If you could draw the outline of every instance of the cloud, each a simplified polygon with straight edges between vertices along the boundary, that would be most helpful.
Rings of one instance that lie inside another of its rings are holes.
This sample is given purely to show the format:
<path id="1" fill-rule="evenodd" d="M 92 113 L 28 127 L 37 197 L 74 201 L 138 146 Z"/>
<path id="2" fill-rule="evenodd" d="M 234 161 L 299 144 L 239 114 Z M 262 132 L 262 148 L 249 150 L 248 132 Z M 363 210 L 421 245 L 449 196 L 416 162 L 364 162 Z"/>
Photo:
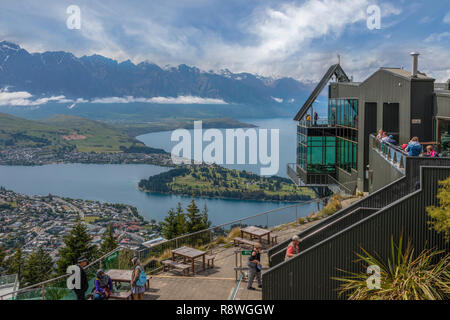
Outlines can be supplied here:
<path id="1" fill-rule="evenodd" d="M 161 66 L 185 64 L 196 66 L 203 70 L 218 70 L 228 68 L 235 73 L 246 72 L 272 77 L 289 76 L 306 83 L 318 81 L 331 63 L 337 62 L 336 53 L 341 54 L 345 70 L 357 77 L 366 76 L 380 66 L 410 65 L 408 52 L 416 50 L 427 36 L 439 34 L 447 30 L 439 30 L 437 21 L 442 19 L 442 12 L 447 12 L 446 0 L 437 1 L 435 13 L 423 10 L 424 3 L 417 1 L 369 0 L 261 0 L 249 2 L 237 0 L 197 0 L 187 1 L 171 0 L 146 2 L 134 0 L 125 1 L 111 0 L 107 4 L 97 1 L 77 0 L 82 10 L 82 30 L 67 30 L 65 26 L 67 1 L 42 1 L 23 0 L 27 5 L 27 10 L 23 11 L 23 4 L 12 2 L 1 3 L 0 37 L 18 43 L 29 51 L 64 50 L 79 55 L 98 53 L 117 60 L 129 59 L 136 63 L 148 60 Z M 377 4 L 381 7 L 382 21 L 382 30 L 368 30 L 366 24 L 367 6 Z M 431 71 L 441 77 L 446 74 L 449 48 L 445 35 L 441 42 L 432 44 L 435 49 L 447 53 L 442 62 L 445 66 Z M 450 12 L 444 17 L 444 22 L 450 23 Z M 18 25 L 17 16 L 23 17 Z"/>
<path id="2" fill-rule="evenodd" d="M 4 88 L 0 90 L 0 105 L 5 106 L 3 105 L 16 106 L 30 106 L 46 104 L 46 103 L 51 102 L 63 103 L 72 102 L 70 99 L 66 99 L 64 95 L 57 96 L 45 97 L 36 99 L 32 99 L 33 95 L 25 91 L 20 91 L 12 92 L 8 91 L 8 88 Z"/>
<path id="3" fill-rule="evenodd" d="M 272 97 L 271 97 L 273 100 L 279 103 L 282 103 L 283 101 L 283 99 L 282 98 Z"/>
<path id="4" fill-rule="evenodd" d="M 91 102 L 94 103 L 128 103 L 139 102 L 144 103 L 167 104 L 227 104 L 224 100 L 220 99 L 209 98 L 205 98 L 192 96 L 164 97 L 141 98 L 137 98 L 130 96 L 124 97 L 109 97 L 93 99 Z"/>
<path id="5" fill-rule="evenodd" d="M 444 23 L 450 24 L 450 10 L 445 16 L 443 20 Z"/>
<path id="6" fill-rule="evenodd" d="M 428 43 L 433 42 L 439 42 L 448 38 L 450 38 L 450 32 L 444 32 L 442 33 L 434 33 L 432 34 L 424 40 L 424 41 Z"/>

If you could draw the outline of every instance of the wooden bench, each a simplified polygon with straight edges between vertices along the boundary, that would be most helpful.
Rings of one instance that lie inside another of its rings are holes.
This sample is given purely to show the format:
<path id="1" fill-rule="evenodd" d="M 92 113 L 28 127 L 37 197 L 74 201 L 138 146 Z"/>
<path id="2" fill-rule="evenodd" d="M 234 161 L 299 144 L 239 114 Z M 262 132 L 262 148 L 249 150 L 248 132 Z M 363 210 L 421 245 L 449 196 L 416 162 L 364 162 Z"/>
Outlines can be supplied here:
<path id="1" fill-rule="evenodd" d="M 132 295 L 131 292 L 132 291 L 121 291 L 119 292 L 115 292 L 110 295 L 109 299 L 122 300 L 130 300 Z"/>
<path id="2" fill-rule="evenodd" d="M 206 255 L 205 258 L 207 261 L 207 267 L 210 268 L 208 267 L 214 268 L 214 262 L 215 256 Z M 211 267 L 210 265 L 211 262 Z"/>
<path id="3" fill-rule="evenodd" d="M 233 237 L 234 244 L 235 246 L 241 244 L 243 244 L 248 245 L 253 247 L 254 246 L 257 244 L 259 244 L 259 242 L 257 242 L 246 239 L 239 237 L 235 237 L 234 239 Z"/>
<path id="4" fill-rule="evenodd" d="M 181 270 L 183 273 L 183 275 L 186 275 L 186 271 L 189 271 L 190 267 L 191 266 L 181 263 L 171 260 L 165 260 L 161 262 L 163 265 L 163 270 L 165 271 L 169 269 L 170 269 L 170 267 Z"/>

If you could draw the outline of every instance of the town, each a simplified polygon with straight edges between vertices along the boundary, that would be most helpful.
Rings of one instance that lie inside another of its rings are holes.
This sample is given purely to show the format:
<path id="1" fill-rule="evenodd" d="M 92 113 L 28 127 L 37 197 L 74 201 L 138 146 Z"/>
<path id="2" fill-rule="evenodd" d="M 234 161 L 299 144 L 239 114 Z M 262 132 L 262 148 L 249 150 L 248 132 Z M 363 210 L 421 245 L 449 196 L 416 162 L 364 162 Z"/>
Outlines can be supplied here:
<path id="1" fill-rule="evenodd" d="M 160 229 L 155 220 L 151 222 L 146 221 L 138 213 L 136 208 L 130 205 L 102 203 L 97 201 L 92 201 L 64 198 L 52 195 L 42 196 L 29 196 L 16 193 L 0 186 L 0 245 L 8 251 L 13 251 L 17 246 L 21 245 L 24 252 L 30 253 L 38 247 L 44 248 L 55 261 L 58 257 L 58 250 L 63 244 L 64 237 L 68 234 L 78 219 L 84 221 L 94 244 L 100 244 L 104 233 L 109 225 L 113 226 L 114 234 L 121 246 L 135 249 L 146 242 L 160 239 Z"/>
<path id="2" fill-rule="evenodd" d="M 92 152 L 51 152 L 39 147 L 25 147 L 23 148 L 9 148 L 0 150 L 0 165 L 25 165 L 29 166 L 53 164 L 58 163 L 78 163 L 101 164 L 151 164 L 163 166 L 172 166 L 172 160 L 169 153 L 138 153 L 116 152 L 104 152 L 100 153 Z"/>

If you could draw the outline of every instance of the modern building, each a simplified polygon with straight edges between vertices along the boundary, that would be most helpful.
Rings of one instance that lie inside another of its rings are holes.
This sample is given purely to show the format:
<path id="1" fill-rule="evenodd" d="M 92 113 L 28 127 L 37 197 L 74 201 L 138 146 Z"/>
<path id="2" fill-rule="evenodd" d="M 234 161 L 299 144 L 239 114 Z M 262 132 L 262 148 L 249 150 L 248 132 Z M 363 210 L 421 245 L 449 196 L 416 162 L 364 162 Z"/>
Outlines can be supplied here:
<path id="1" fill-rule="evenodd" d="M 430 227 L 431 218 L 427 213 L 427 207 L 439 205 L 437 198 L 440 182 L 450 177 L 450 86 L 450 82 L 440 83 L 418 71 L 418 54 L 413 53 L 413 72 L 399 68 L 381 68 L 362 83 L 351 82 L 339 64 L 332 66 L 295 117 L 298 122 L 297 164 L 288 166 L 288 173 L 292 180 L 299 185 L 330 186 L 336 185 L 348 192 L 367 191 L 368 195 L 347 207 L 338 211 L 298 234 L 300 241 L 300 253 L 289 260 L 284 259 L 290 239 L 268 249 L 270 268 L 263 275 L 263 300 L 294 299 L 346 299 L 345 295 L 339 295 L 340 282 L 336 279 L 347 275 L 342 270 L 356 274 L 369 274 L 367 266 L 358 261 L 356 254 L 364 255 L 363 249 L 372 254 L 385 263 L 392 258 L 392 244 L 400 244 L 400 239 L 411 244 L 416 253 L 432 248 L 446 253 L 450 252 L 450 243 L 446 241 L 443 235 Z M 400 144 L 408 143 L 412 137 L 417 136 L 423 145 L 434 145 L 441 157 L 425 157 L 409 156 L 398 145 L 380 141 L 375 135 L 379 129 L 386 131 Z M 313 109 L 313 102 L 332 77 L 336 78 L 328 86 L 328 117 L 320 122 Z"/>
<path id="2" fill-rule="evenodd" d="M 292 180 L 299 185 L 307 185 L 315 187 L 337 185 L 352 194 L 355 190 L 372 192 L 398 178 L 398 174 L 379 176 L 373 181 L 373 172 L 378 169 L 370 160 L 370 134 L 376 134 L 380 128 L 392 135 L 399 145 L 406 144 L 416 135 L 423 146 L 433 145 L 441 155 L 450 155 L 450 79 L 445 83 L 436 83 L 434 79 L 418 71 L 418 53 L 412 53 L 413 61 L 412 73 L 402 68 L 382 67 L 363 82 L 352 82 L 339 64 L 331 66 L 305 103 L 294 118 L 298 122 L 297 133 L 297 163 L 288 165 L 288 173 Z M 312 104 L 328 83 L 328 119 L 318 119 Z M 400 152 L 394 148 L 396 158 L 406 156 Z M 401 161 L 398 169 L 404 169 Z"/>

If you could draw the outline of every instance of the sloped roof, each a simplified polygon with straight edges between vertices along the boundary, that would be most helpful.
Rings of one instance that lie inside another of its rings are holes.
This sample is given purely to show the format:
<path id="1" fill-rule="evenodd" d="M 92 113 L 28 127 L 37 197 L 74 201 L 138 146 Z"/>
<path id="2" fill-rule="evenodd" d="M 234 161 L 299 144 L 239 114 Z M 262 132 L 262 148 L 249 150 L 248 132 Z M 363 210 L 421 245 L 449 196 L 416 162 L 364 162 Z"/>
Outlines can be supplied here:
<path id="1" fill-rule="evenodd" d="M 407 79 L 413 79 L 412 74 L 412 73 L 407 70 L 399 68 L 381 68 L 381 69 L 389 72 Z M 424 74 L 419 72 L 416 79 L 425 80 L 436 80 L 433 78 L 429 77 Z"/>
<path id="2" fill-rule="evenodd" d="M 299 121 L 301 120 L 307 111 L 309 109 L 316 99 L 333 75 L 338 79 L 338 82 L 349 82 L 349 78 L 339 64 L 335 64 L 330 67 L 323 77 L 304 104 L 298 112 L 294 119 L 294 120 Z"/>

